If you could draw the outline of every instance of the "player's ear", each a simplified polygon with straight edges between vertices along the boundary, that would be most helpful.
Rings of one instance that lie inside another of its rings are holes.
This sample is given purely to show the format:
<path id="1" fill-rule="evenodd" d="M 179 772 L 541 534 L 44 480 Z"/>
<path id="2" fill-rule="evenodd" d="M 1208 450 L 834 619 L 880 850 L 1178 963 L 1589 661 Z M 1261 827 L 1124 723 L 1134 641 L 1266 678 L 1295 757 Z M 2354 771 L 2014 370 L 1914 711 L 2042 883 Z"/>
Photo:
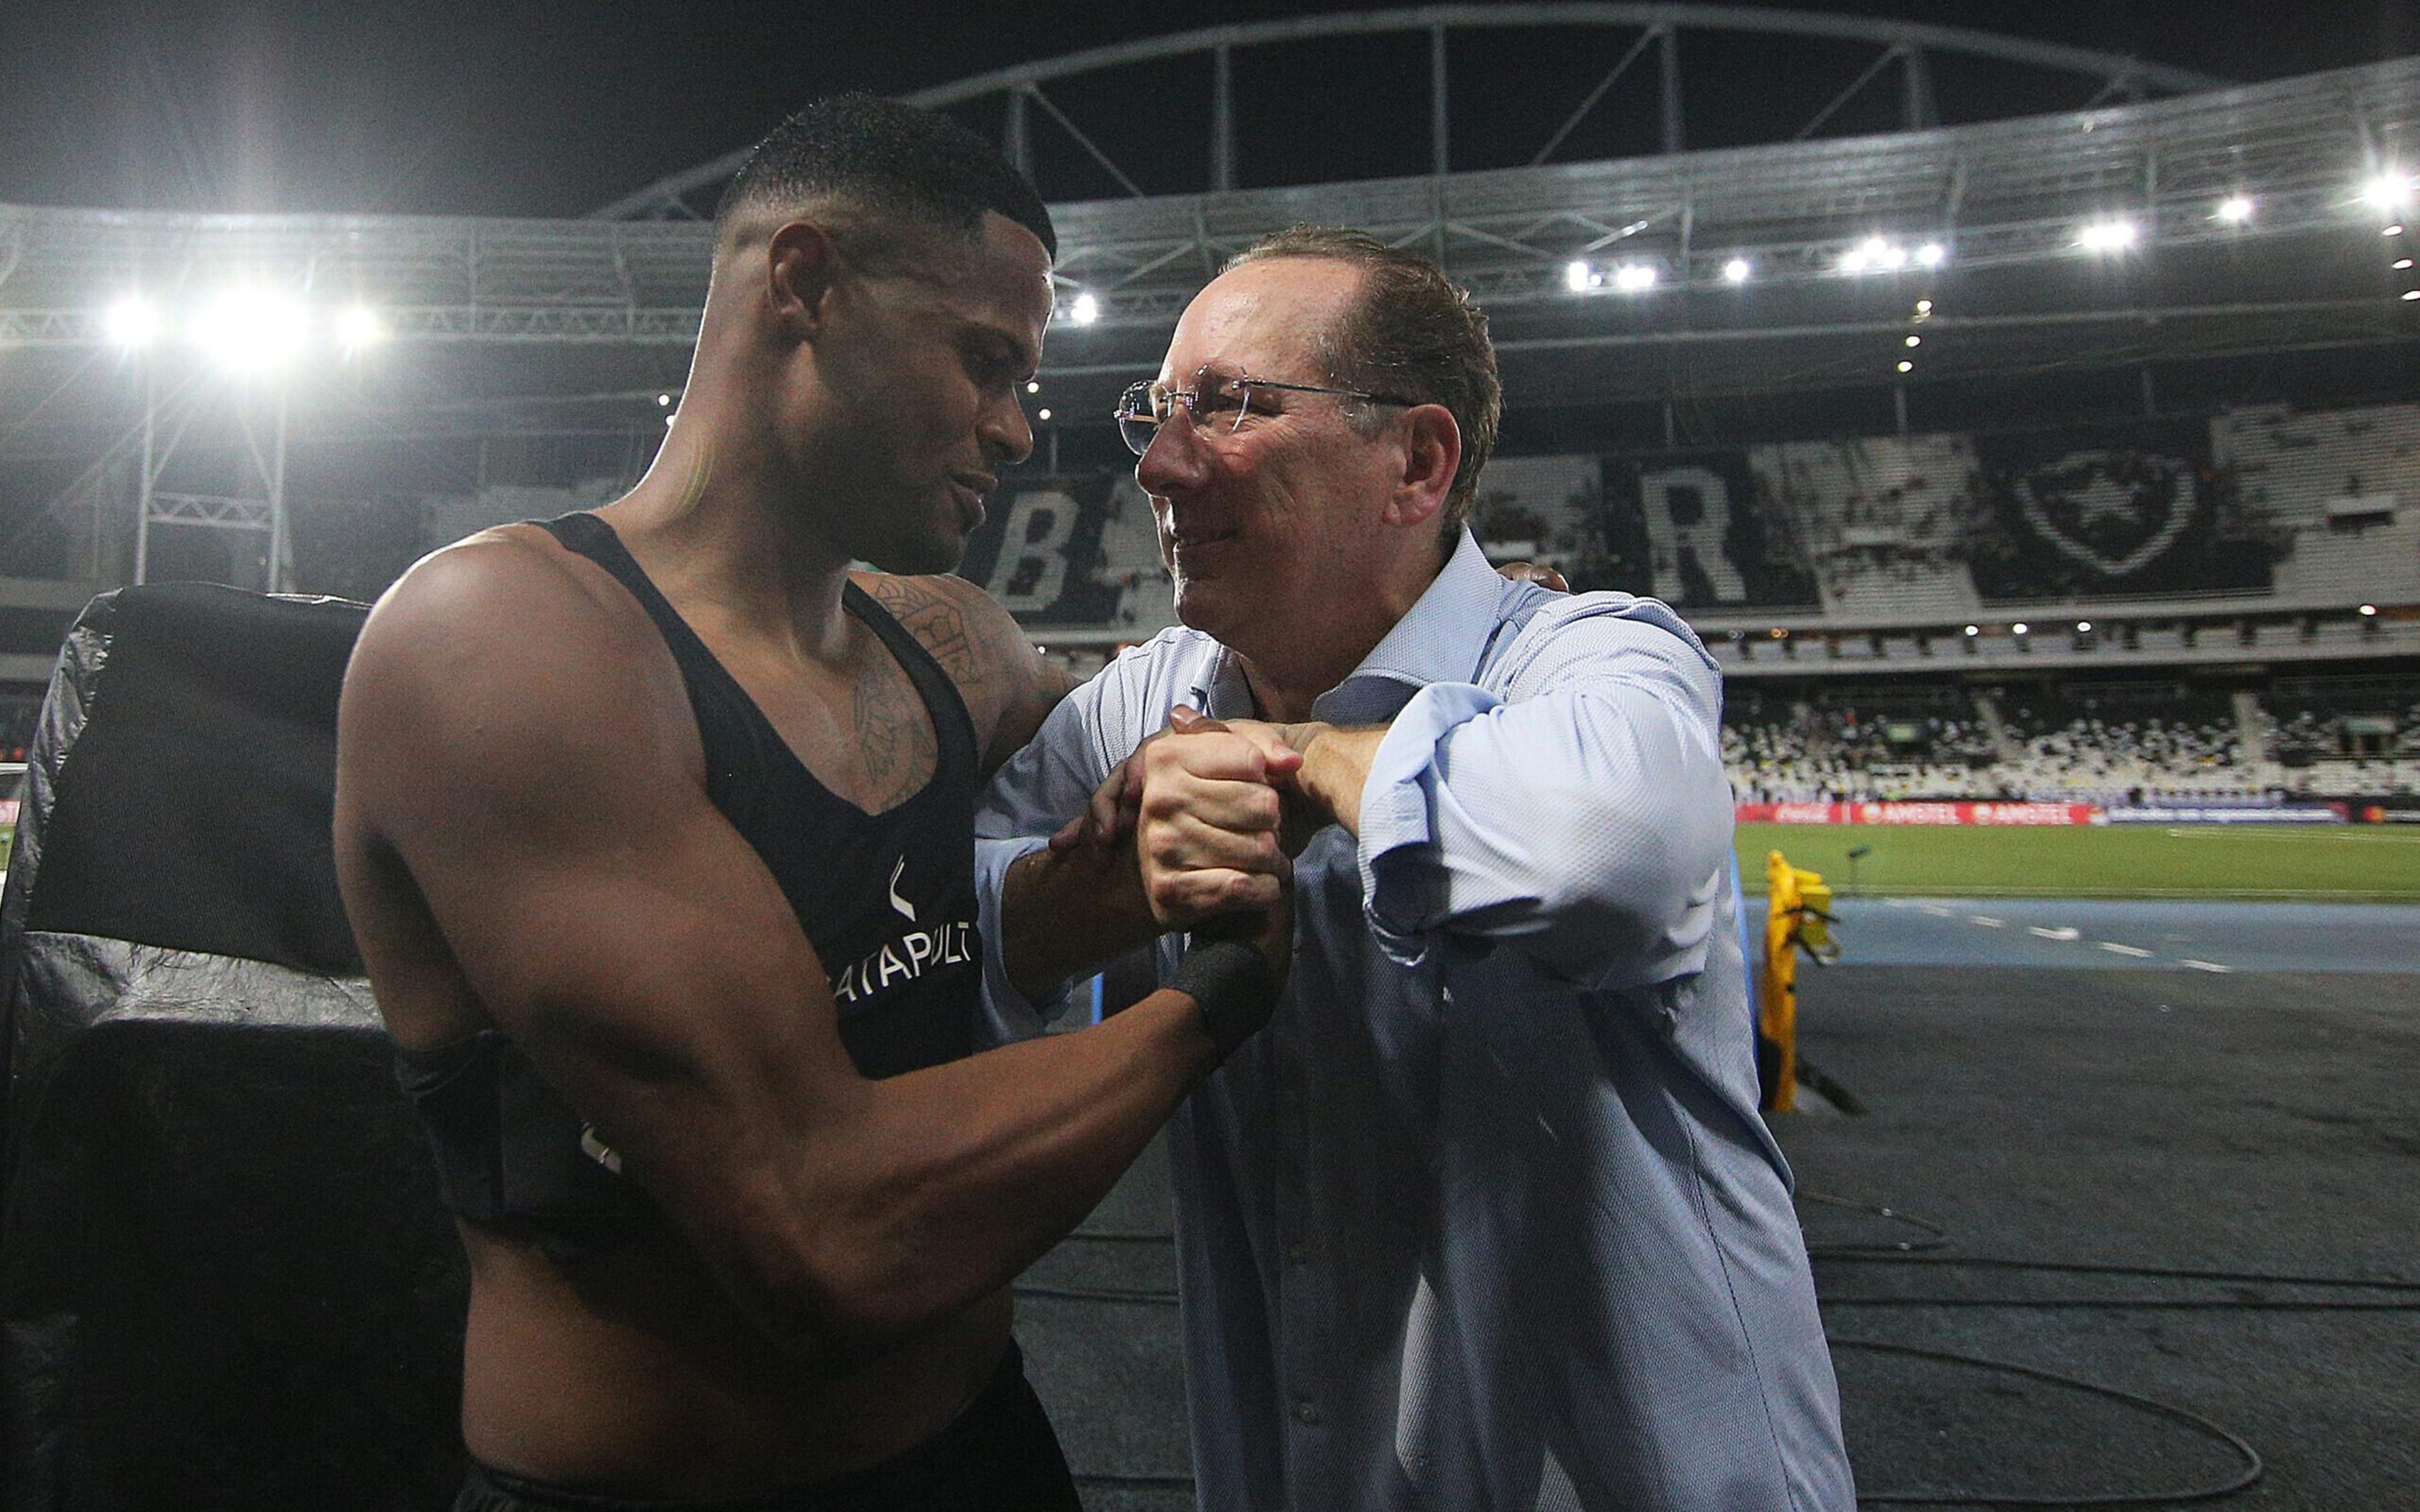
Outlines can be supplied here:
<path id="1" fill-rule="evenodd" d="M 828 301 L 842 273 L 842 258 L 830 230 L 813 220 L 792 220 L 775 229 L 765 247 L 763 267 L 767 282 L 767 306 L 772 318 L 798 340 L 811 341 L 818 334 L 829 313 Z"/>

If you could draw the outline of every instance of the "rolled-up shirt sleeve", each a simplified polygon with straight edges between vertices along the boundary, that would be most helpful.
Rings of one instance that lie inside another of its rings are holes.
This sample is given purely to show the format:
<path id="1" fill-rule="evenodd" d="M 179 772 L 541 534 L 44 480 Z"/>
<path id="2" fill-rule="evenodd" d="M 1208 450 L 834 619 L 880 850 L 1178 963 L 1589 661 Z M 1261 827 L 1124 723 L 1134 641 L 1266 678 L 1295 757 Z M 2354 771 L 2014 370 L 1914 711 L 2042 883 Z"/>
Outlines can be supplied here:
<path id="1" fill-rule="evenodd" d="M 988 1045 L 1004 1044 L 1038 1035 L 1068 1008 L 1073 980 L 1060 981 L 1037 998 L 1028 998 L 1011 982 L 998 942 L 1001 937 L 1001 889 L 1007 869 L 1022 856 L 1047 844 L 1047 836 L 976 841 L 975 860 L 979 927 L 984 943 L 981 1029 Z"/>
<path id="2" fill-rule="evenodd" d="M 1701 968 L 1730 849 L 1731 804 L 1718 752 L 1719 684 L 1711 663 L 1685 629 L 1586 598 L 1562 602 L 1534 617 L 1489 680 L 1501 694 L 1469 684 L 1429 684 L 1400 711 L 1374 756 L 1360 803 L 1359 851 L 1366 916 L 1382 947 L 1396 960 L 1417 964 L 1437 949 L 1519 949 L 1553 976 L 1591 986 L 1622 987 L 1671 979 Z"/>

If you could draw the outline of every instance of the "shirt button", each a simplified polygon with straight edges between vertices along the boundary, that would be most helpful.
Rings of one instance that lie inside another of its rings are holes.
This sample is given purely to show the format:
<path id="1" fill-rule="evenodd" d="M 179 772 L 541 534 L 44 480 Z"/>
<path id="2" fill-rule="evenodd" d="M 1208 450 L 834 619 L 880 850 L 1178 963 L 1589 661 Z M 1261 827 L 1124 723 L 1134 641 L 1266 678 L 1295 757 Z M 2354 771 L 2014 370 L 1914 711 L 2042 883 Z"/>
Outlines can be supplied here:
<path id="1" fill-rule="evenodd" d="M 1306 1398 L 1297 1402 L 1295 1413 L 1297 1422 L 1306 1427 L 1318 1425 L 1322 1420 L 1322 1413 L 1317 1404 L 1310 1399 Z"/>

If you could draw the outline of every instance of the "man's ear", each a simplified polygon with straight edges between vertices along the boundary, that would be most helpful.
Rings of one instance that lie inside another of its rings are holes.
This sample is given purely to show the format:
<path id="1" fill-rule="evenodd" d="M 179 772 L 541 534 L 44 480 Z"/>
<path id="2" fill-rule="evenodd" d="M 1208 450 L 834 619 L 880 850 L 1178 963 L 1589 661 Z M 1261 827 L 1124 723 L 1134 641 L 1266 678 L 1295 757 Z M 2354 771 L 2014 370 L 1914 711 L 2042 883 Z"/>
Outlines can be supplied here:
<path id="1" fill-rule="evenodd" d="M 1416 526 L 1431 520 L 1444 506 L 1451 491 L 1460 462 L 1462 444 L 1458 424 L 1446 406 L 1424 404 L 1409 408 L 1402 417 L 1403 470 L 1388 507 L 1387 523 L 1399 526 Z"/>
<path id="2" fill-rule="evenodd" d="M 799 341 L 812 341 L 820 332 L 829 313 L 829 298 L 844 273 L 839 249 L 830 230 L 814 221 L 793 220 L 780 226 L 769 238 L 762 257 L 767 279 L 767 306 L 771 318 L 784 332 Z"/>

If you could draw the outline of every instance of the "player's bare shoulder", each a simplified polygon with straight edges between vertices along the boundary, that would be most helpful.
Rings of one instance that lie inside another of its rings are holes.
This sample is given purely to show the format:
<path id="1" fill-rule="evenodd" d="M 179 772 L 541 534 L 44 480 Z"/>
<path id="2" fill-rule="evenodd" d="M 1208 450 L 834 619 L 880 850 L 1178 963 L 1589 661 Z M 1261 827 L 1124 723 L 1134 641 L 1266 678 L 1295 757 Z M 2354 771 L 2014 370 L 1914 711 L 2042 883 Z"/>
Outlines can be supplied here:
<path id="1" fill-rule="evenodd" d="M 478 634 L 489 628 L 489 620 L 579 615 L 582 609 L 614 619 L 611 580 L 600 571 L 582 572 L 575 556 L 536 525 L 512 524 L 483 531 L 433 551 L 413 564 L 380 599 L 371 617 L 416 625 L 427 621 Z M 635 610 L 626 593 L 622 602 Z"/>
<path id="2" fill-rule="evenodd" d="M 1043 719 L 1073 685 L 1067 673 L 1043 657 L 1010 614 L 972 582 L 952 575 L 906 577 L 858 571 L 851 579 L 914 635 L 956 684 L 973 720 L 986 773 L 1029 740 Z"/>
<path id="3" fill-rule="evenodd" d="M 680 755 L 696 741 L 677 668 L 636 601 L 608 575 L 535 527 L 515 525 L 483 532 L 423 558 L 382 595 L 365 625 L 349 667 L 340 718 L 340 765 L 355 765 L 369 751 L 419 752 L 423 759 L 462 755 L 461 747 L 489 745 L 512 732 L 551 733 L 558 744 L 576 745 L 586 735 L 629 743 L 637 732 L 662 725 L 664 739 L 647 738 L 655 755 Z"/>

